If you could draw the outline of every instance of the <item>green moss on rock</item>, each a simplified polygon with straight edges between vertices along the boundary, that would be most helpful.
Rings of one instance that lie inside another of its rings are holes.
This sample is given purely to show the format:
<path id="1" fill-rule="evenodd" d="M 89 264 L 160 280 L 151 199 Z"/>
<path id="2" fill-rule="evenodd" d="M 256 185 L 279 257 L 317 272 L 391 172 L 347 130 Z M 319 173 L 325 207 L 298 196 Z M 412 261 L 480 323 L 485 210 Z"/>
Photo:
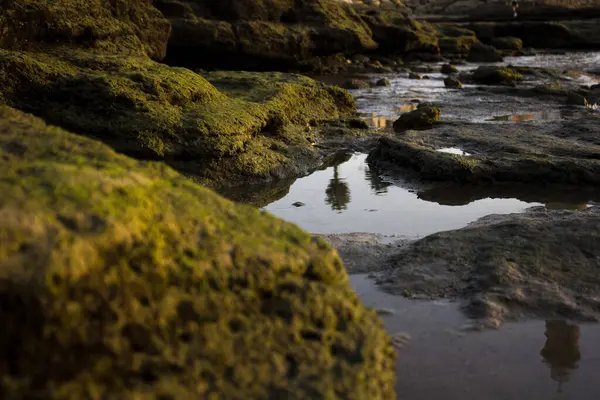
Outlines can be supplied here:
<path id="1" fill-rule="evenodd" d="M 117 154 L 104 144 L 45 125 L 42 121 L 5 107 L 0 107 L 0 299 L 3 328 L 0 333 L 0 392 L 3 398 L 84 399 L 94 398 L 181 399 L 236 398 L 394 399 L 395 357 L 391 342 L 375 312 L 362 306 L 349 284 L 342 262 L 328 245 L 293 226 L 250 207 L 234 205 L 158 163 L 142 163 Z"/>
<path id="2" fill-rule="evenodd" d="M 400 133 L 409 130 L 419 130 L 430 129 L 436 125 L 440 118 L 440 108 L 425 104 L 420 106 L 415 110 L 401 115 L 399 119 L 395 121 L 393 125 L 394 131 Z"/>
<path id="3" fill-rule="evenodd" d="M 354 9 L 342 2 L 331 0 L 302 0 L 298 1 L 282 0 L 242 0 L 217 2 L 210 0 L 160 0 L 155 3 L 173 23 L 173 34 L 170 39 L 168 60 L 170 64 L 192 67 L 211 67 L 260 70 L 274 70 L 305 69 L 314 65 L 306 62 L 316 57 L 332 56 L 338 53 L 350 54 L 375 49 L 378 45 L 373 41 L 371 31 Z"/>
<path id="4" fill-rule="evenodd" d="M 163 159 L 208 181 L 236 178 L 243 176 L 269 178 L 273 171 L 293 167 L 296 153 L 314 153 L 304 133 L 291 125 L 305 125 L 309 122 L 336 118 L 355 111 L 355 100 L 346 92 L 298 75 L 235 73 L 213 73 L 208 77 L 226 93 L 222 93 L 203 77 L 183 68 L 172 68 L 144 58 L 90 55 L 83 53 L 73 53 L 60 59 L 43 54 L 0 51 L 0 98 L 10 105 L 42 117 L 46 120 L 81 134 L 101 139 L 119 151 L 142 158 Z"/>
<path id="5" fill-rule="evenodd" d="M 487 85 L 502 85 L 513 86 L 524 77 L 523 75 L 511 68 L 486 66 L 481 66 L 473 73 L 471 77 L 475 83 Z"/>
<path id="6" fill-rule="evenodd" d="M 492 39 L 491 44 L 496 48 L 500 50 L 513 51 L 519 51 L 523 49 L 523 42 L 521 39 L 514 37 L 500 37 Z"/>
<path id="7" fill-rule="evenodd" d="M 128 53 L 134 55 L 146 55 L 159 60 L 165 56 L 167 42 L 170 30 L 170 24 L 152 4 L 150 0 L 0 0 L 0 48 L 19 50 L 48 50 L 67 46 L 113 53 Z"/>

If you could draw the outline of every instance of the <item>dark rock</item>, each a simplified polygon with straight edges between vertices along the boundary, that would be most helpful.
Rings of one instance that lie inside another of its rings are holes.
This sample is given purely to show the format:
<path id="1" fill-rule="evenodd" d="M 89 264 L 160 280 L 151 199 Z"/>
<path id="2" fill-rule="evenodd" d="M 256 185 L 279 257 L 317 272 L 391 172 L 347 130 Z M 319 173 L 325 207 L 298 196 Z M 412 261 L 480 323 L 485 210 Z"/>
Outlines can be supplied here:
<path id="1" fill-rule="evenodd" d="M 566 104 L 569 105 L 583 106 L 587 106 L 589 105 L 587 100 L 585 96 L 582 95 L 575 92 L 569 92 L 568 91 L 567 96 Z"/>
<path id="2" fill-rule="evenodd" d="M 389 80 L 385 79 L 381 79 L 376 82 L 375 86 L 383 87 L 387 87 L 392 85 L 391 84 Z"/>
<path id="3" fill-rule="evenodd" d="M 600 47 L 600 32 L 597 28 L 597 21 L 591 20 L 586 21 L 574 20 L 563 20 L 559 22 L 553 21 L 533 21 L 485 22 L 468 24 L 468 28 L 476 32 L 478 39 L 490 44 L 494 38 L 509 37 L 514 37 L 522 40 L 523 46 L 528 47 L 542 49 L 592 49 Z"/>
<path id="4" fill-rule="evenodd" d="M 449 75 L 458 73 L 459 71 L 454 65 L 448 64 L 443 64 L 441 68 L 441 73 L 444 74 Z"/>
<path id="5" fill-rule="evenodd" d="M 293 202 L 292 206 L 297 207 L 302 207 L 306 205 L 305 203 L 299 201 L 294 203 Z"/>
<path id="6" fill-rule="evenodd" d="M 487 85 L 496 85 L 515 86 L 517 82 L 521 80 L 523 76 L 513 69 L 503 67 L 481 66 L 473 73 L 471 77 L 475 83 Z"/>
<path id="7" fill-rule="evenodd" d="M 451 76 L 444 79 L 444 84 L 446 88 L 462 88 L 462 83 L 455 77 Z"/>
<path id="8" fill-rule="evenodd" d="M 341 86 L 345 89 L 355 90 L 362 89 L 366 89 L 371 87 L 370 83 L 366 81 L 358 79 L 352 79 L 345 81 Z"/>
<path id="9" fill-rule="evenodd" d="M 600 310 L 597 299 L 600 294 L 600 275 L 598 268 L 600 249 L 596 244 L 600 239 L 600 211 L 598 207 L 583 211 L 549 210 L 539 207 L 520 214 L 485 216 L 467 228 L 437 233 L 410 244 L 388 258 L 387 264 L 378 276 L 383 290 L 399 295 L 406 292 L 431 298 L 462 297 L 466 305 L 465 310 L 471 318 L 481 319 L 484 326 L 497 327 L 505 321 L 519 319 L 526 315 L 554 320 L 568 318 L 583 321 L 600 321 Z M 560 346 L 568 345 L 563 334 Z M 559 328 L 564 333 L 565 326 Z"/>
<path id="10" fill-rule="evenodd" d="M 307 62 L 316 57 L 327 57 L 341 53 L 347 56 L 375 49 L 378 44 L 373 40 L 371 30 L 354 9 L 343 2 L 326 0 L 179 0 L 155 0 L 155 4 L 171 22 L 173 31 L 169 40 L 167 60 L 168 64 L 196 68 L 200 67 L 260 70 L 280 70 L 318 68 L 323 64 Z M 175 5 L 187 8 L 186 13 L 172 11 Z"/>
<path id="11" fill-rule="evenodd" d="M 423 79 L 422 75 L 417 73 L 411 72 L 410 71 L 408 76 L 410 80 L 411 79 L 419 80 Z"/>
<path id="12" fill-rule="evenodd" d="M 493 38 L 491 44 L 496 48 L 501 50 L 512 51 L 520 51 L 523 47 L 523 43 L 521 39 L 514 37 L 500 37 L 498 38 Z"/>
<path id="13" fill-rule="evenodd" d="M 440 108 L 421 103 L 416 110 L 401 115 L 399 119 L 395 121 L 393 125 L 394 131 L 400 133 L 409 130 L 417 130 L 430 129 L 436 125 L 440 118 Z"/>
<path id="14" fill-rule="evenodd" d="M 438 44 L 437 34 L 434 27 L 430 24 L 426 22 L 419 22 L 409 17 L 401 11 L 391 10 L 373 10 L 362 14 L 362 18 L 368 25 L 372 32 L 372 37 L 379 46 L 377 50 L 383 54 L 392 54 L 397 53 L 401 54 L 414 53 L 429 54 L 435 56 L 439 55 L 440 50 Z"/>
<path id="15" fill-rule="evenodd" d="M 493 46 L 487 45 L 477 42 L 472 45 L 467 59 L 470 62 L 499 62 L 503 61 L 502 54 L 495 48 Z"/>
<path id="16" fill-rule="evenodd" d="M 434 68 L 430 66 L 424 65 L 426 66 L 417 66 L 411 67 L 411 70 L 416 73 L 427 73 L 434 72 Z"/>

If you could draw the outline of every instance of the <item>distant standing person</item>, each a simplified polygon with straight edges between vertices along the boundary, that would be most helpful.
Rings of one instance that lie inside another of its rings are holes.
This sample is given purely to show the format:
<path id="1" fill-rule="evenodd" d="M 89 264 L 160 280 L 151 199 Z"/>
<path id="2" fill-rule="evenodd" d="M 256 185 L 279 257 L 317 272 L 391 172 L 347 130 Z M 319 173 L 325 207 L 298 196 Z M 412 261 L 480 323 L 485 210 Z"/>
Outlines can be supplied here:
<path id="1" fill-rule="evenodd" d="M 517 12 L 519 8 L 519 5 L 517 0 L 512 0 L 512 7 L 515 19 L 517 16 Z"/>

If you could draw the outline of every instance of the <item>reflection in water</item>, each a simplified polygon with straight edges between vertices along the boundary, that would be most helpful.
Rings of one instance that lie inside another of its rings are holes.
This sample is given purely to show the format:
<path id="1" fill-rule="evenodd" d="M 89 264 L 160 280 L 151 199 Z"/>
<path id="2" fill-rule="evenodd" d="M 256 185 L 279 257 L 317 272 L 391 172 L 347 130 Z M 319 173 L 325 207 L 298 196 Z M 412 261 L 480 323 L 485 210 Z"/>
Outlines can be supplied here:
<path id="1" fill-rule="evenodd" d="M 419 199 L 414 191 L 398 186 L 381 174 L 374 164 L 366 162 L 367 154 L 353 154 L 348 161 L 336 166 L 333 158 L 328 160 L 324 168 L 296 181 L 291 187 L 287 196 L 266 206 L 265 210 L 281 218 L 297 224 L 305 230 L 315 233 L 335 233 L 366 232 L 379 233 L 385 235 L 399 235 L 416 238 L 440 231 L 460 228 L 473 221 L 488 214 L 501 214 L 519 212 L 530 206 L 543 204 L 537 203 L 528 203 L 513 199 L 482 199 L 461 207 L 450 207 Z M 307 206 L 299 208 L 291 206 L 296 201 L 304 202 Z M 321 200 L 326 191 L 325 201 Z M 348 156 L 339 155 L 341 159 Z M 452 194 L 458 190 L 451 189 Z"/>
<path id="2" fill-rule="evenodd" d="M 369 183 L 372 190 L 376 195 L 380 195 L 388 193 L 388 188 L 393 184 L 390 182 L 385 180 L 382 176 L 382 172 L 379 168 L 374 165 L 370 165 L 365 168 L 365 178 Z"/>
<path id="3" fill-rule="evenodd" d="M 578 368 L 581 357 L 579 346 L 580 329 L 578 325 L 570 324 L 568 322 L 559 320 L 550 320 L 546 322 L 546 332 L 545 330 L 546 341 L 544 347 L 540 353 L 544 360 L 551 367 L 551 378 L 558 383 L 558 392 L 562 392 L 562 388 L 563 384 L 569 381 L 574 370 Z"/>
<path id="4" fill-rule="evenodd" d="M 416 110 L 418 107 L 419 103 L 411 103 L 407 104 L 404 104 L 397 107 L 392 110 L 399 113 L 407 113 Z"/>
<path id="5" fill-rule="evenodd" d="M 493 116 L 491 121 L 498 121 L 521 122 L 533 120 L 542 121 L 555 121 L 563 119 L 559 110 L 550 110 L 548 111 L 542 111 L 525 114 L 504 115 L 500 116 Z"/>
<path id="6" fill-rule="evenodd" d="M 325 202 L 331 206 L 332 210 L 341 213 L 342 211 L 347 209 L 347 206 L 350 202 L 350 191 L 349 187 L 345 181 L 339 177 L 338 169 L 339 165 L 335 165 L 333 168 L 334 174 L 333 178 L 330 181 L 326 189 L 326 197 Z"/>

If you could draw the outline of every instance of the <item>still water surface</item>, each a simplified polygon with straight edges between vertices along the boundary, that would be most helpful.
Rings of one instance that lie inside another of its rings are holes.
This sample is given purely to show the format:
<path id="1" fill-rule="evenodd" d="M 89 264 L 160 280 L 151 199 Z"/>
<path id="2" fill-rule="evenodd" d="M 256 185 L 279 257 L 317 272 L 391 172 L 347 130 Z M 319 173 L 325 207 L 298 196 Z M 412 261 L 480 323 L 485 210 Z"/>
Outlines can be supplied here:
<path id="1" fill-rule="evenodd" d="M 545 195 L 536 200 L 535 196 L 520 200 L 518 195 L 503 195 L 501 190 L 487 194 L 482 190 L 496 190 L 492 188 L 445 188 L 430 190 L 419 194 L 395 184 L 367 163 L 365 154 L 346 154 L 338 164 L 316 172 L 295 182 L 285 197 L 268 205 L 264 209 L 274 215 L 298 225 L 309 232 L 323 234 L 361 232 L 367 232 L 411 238 L 422 237 L 436 232 L 461 228 L 485 215 L 517 213 L 533 206 L 547 205 L 553 208 L 585 208 L 588 197 L 581 205 L 569 201 L 549 201 Z M 451 148 L 442 150 L 457 153 L 460 149 Z M 305 203 L 302 207 L 293 206 L 297 202 Z"/>
<path id="2" fill-rule="evenodd" d="M 398 332 L 407 333 L 410 337 L 407 345 L 399 350 L 397 369 L 397 393 L 400 400 L 595 400 L 600 399 L 600 324 L 580 324 L 557 320 L 542 321 L 538 320 L 504 324 L 500 329 L 480 332 L 465 331 L 465 325 L 469 322 L 460 311 L 458 303 L 444 302 L 413 301 L 379 291 L 371 280 L 364 275 L 352 275 L 351 283 L 364 304 L 370 307 L 393 310 L 394 314 L 381 316 L 386 328 L 392 335 Z"/>

